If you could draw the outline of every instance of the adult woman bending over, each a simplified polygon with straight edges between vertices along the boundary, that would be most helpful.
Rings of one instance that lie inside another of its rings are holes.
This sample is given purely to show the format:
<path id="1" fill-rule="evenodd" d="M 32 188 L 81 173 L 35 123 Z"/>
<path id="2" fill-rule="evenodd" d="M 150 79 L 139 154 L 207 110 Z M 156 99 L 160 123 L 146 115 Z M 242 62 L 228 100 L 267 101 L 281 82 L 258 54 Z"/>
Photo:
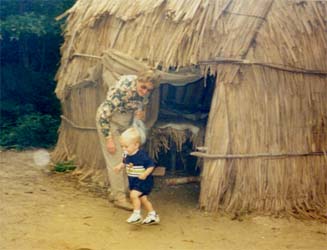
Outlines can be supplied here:
<path id="1" fill-rule="evenodd" d="M 98 107 L 96 118 L 96 122 L 101 146 L 107 168 L 110 185 L 110 193 L 109 200 L 113 202 L 115 206 L 129 210 L 133 209 L 131 204 L 125 195 L 128 194 L 128 185 L 126 173 L 123 171 L 119 174 L 114 174 L 114 167 L 118 164 L 122 162 L 122 157 L 123 153 L 119 141 L 120 134 L 132 125 L 133 119 L 134 117 L 140 120 L 144 120 L 145 116 L 145 112 L 141 108 L 148 104 L 148 99 L 151 92 L 159 83 L 159 76 L 152 70 L 148 70 L 136 75 L 124 75 L 118 80 L 114 86 L 109 89 L 105 101 Z"/>

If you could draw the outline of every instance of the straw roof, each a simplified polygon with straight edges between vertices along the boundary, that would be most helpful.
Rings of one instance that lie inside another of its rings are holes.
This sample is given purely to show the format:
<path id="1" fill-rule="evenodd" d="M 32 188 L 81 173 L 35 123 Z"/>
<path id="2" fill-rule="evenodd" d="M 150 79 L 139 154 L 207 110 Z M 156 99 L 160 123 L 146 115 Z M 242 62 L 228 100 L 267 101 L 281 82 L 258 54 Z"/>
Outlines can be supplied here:
<path id="1" fill-rule="evenodd" d="M 325 1 L 258 0 L 171 0 L 167 1 L 153 0 L 104 1 L 100 0 L 80 0 L 69 10 L 65 13 L 68 17 L 65 33 L 65 43 L 62 48 L 62 62 L 58 75 L 59 82 L 57 92 L 59 96 L 65 85 L 71 85 L 76 83 L 83 77 L 85 72 L 90 66 L 92 59 L 81 62 L 74 57 L 75 52 L 96 56 L 101 56 L 102 52 L 109 48 L 114 48 L 141 60 L 147 60 L 150 65 L 161 65 L 165 68 L 172 66 L 180 67 L 214 60 L 218 58 L 231 59 L 245 59 L 257 62 L 323 72 L 327 72 L 327 60 L 324 60 L 327 53 L 326 28 L 326 19 L 327 13 Z M 64 74 L 69 70 L 71 74 Z"/>

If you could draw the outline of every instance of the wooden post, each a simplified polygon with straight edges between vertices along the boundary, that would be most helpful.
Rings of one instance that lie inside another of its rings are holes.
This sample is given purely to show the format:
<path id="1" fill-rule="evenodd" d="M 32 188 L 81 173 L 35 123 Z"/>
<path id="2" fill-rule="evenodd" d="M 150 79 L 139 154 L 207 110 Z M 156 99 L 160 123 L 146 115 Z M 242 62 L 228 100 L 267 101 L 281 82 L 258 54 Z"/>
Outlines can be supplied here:
<path id="1" fill-rule="evenodd" d="M 176 157 L 177 159 L 176 154 L 177 154 L 176 150 L 176 146 L 175 142 L 172 141 L 171 143 L 170 150 L 170 160 L 171 170 L 171 174 L 174 175 L 176 174 Z"/>

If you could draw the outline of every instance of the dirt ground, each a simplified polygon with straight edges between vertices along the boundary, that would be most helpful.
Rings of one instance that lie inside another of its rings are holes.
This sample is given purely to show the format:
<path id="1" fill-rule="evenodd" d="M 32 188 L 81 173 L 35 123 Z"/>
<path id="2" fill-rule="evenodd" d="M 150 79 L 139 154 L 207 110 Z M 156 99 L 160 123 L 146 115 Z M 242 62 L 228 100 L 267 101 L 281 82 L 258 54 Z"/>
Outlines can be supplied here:
<path id="1" fill-rule="evenodd" d="M 2 250 L 117 250 L 139 249 L 146 250 L 186 249 L 217 250 L 321 250 L 327 249 L 327 225 L 316 221 L 302 221 L 294 219 L 281 219 L 259 216 L 248 216 L 239 220 L 232 220 L 231 217 L 205 213 L 197 208 L 197 201 L 199 193 L 199 185 L 189 184 L 178 186 L 165 186 L 155 189 L 151 197 L 154 204 L 161 217 L 161 224 L 154 226 L 129 225 L 124 221 L 129 216 L 129 212 L 115 208 L 104 196 L 102 192 L 79 185 L 69 174 L 62 174 L 49 172 L 35 164 L 32 151 L 17 152 L 7 151 L 0 153 L 0 186 L 1 190 L 0 199 L 0 245 Z"/>

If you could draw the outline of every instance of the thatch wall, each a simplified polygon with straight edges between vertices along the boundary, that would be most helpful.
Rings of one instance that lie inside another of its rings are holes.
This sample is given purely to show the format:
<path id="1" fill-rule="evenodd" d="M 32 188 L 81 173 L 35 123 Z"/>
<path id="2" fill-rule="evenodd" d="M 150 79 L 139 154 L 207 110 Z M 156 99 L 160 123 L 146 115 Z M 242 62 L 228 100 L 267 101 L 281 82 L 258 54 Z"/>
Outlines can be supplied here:
<path id="1" fill-rule="evenodd" d="M 232 84 L 221 81 L 216 96 L 220 101 L 212 104 L 217 113 L 211 116 L 210 127 L 208 127 L 206 137 L 212 139 L 205 142 L 211 159 L 205 158 L 200 205 L 209 210 L 221 210 L 229 212 L 246 213 L 252 211 L 277 214 L 285 212 L 309 216 L 324 216 L 326 204 L 327 156 L 322 155 L 327 147 L 326 119 L 327 109 L 326 101 L 327 93 L 326 77 L 290 73 L 267 68 L 260 66 L 243 66 L 235 78 Z M 240 157 L 214 157 L 214 155 L 237 155 Z M 226 65 L 216 70 L 223 72 L 225 67 L 234 67 Z"/>
<path id="2" fill-rule="evenodd" d="M 327 161 L 325 153 L 327 148 L 327 18 L 327 1 L 253 0 L 172 0 L 168 1 L 142 0 L 114 1 L 80 0 L 66 13 L 68 17 L 62 54 L 61 66 L 57 74 L 58 84 L 56 92 L 63 104 L 64 115 L 74 119 L 71 113 L 76 113 L 76 120 L 85 126 L 94 126 L 94 110 L 104 93 L 85 93 L 78 97 L 78 88 L 72 90 L 77 99 L 69 101 L 65 99 L 72 86 L 79 86 L 87 77 L 87 71 L 97 63 L 105 49 L 114 48 L 152 66 L 160 65 L 166 71 L 170 66 L 183 67 L 195 64 L 200 65 L 204 75 L 210 67 L 210 72 L 217 73 L 217 81 L 206 132 L 204 162 L 201 185 L 200 206 L 210 211 L 282 213 L 324 218 L 327 205 Z M 56 159 L 76 155 L 88 176 L 98 175 L 102 171 L 91 172 L 86 169 L 99 168 L 101 162 L 95 132 L 69 128 L 63 120 L 58 144 L 54 154 Z M 94 92 L 102 92 L 105 88 L 100 83 Z M 90 111 L 86 113 L 81 107 L 89 105 Z M 64 141 L 71 141 L 64 153 Z M 84 120 L 79 120 L 83 113 Z M 66 108 L 67 103 L 72 103 Z"/>
<path id="3" fill-rule="evenodd" d="M 240 32 L 234 31 L 240 36 L 251 37 L 245 41 L 252 41 L 234 61 L 227 58 L 217 58 L 206 64 L 216 67 L 218 74 L 217 90 L 212 104 L 210 120 L 206 138 L 213 138 L 206 141 L 209 155 L 240 155 L 240 158 L 212 158 L 206 160 L 204 169 L 200 205 L 209 210 L 220 210 L 240 213 L 253 211 L 278 214 L 286 212 L 297 216 L 316 217 L 326 217 L 327 185 L 327 158 L 325 154 L 327 147 L 327 101 L 327 62 L 326 57 L 327 51 L 326 17 L 327 11 L 325 2 L 305 2 L 275 1 L 268 12 L 264 11 L 259 15 L 261 20 L 254 26 L 252 31 L 244 34 L 238 26 Z M 253 13 L 246 14 L 253 17 Z"/>
<path id="4" fill-rule="evenodd" d="M 86 179 L 96 183 L 101 186 L 105 186 L 108 182 L 105 167 L 104 169 L 105 163 L 102 155 L 94 120 L 95 120 L 94 114 L 101 100 L 104 98 L 105 92 L 101 87 L 91 82 L 87 83 L 81 87 L 71 89 L 67 94 L 62 105 L 63 109 L 62 122 L 59 132 L 60 134 L 56 149 L 53 154 L 53 158 L 57 161 L 72 160 L 77 164 L 78 168 L 74 173 L 80 175 L 80 180 L 82 181 Z"/>

